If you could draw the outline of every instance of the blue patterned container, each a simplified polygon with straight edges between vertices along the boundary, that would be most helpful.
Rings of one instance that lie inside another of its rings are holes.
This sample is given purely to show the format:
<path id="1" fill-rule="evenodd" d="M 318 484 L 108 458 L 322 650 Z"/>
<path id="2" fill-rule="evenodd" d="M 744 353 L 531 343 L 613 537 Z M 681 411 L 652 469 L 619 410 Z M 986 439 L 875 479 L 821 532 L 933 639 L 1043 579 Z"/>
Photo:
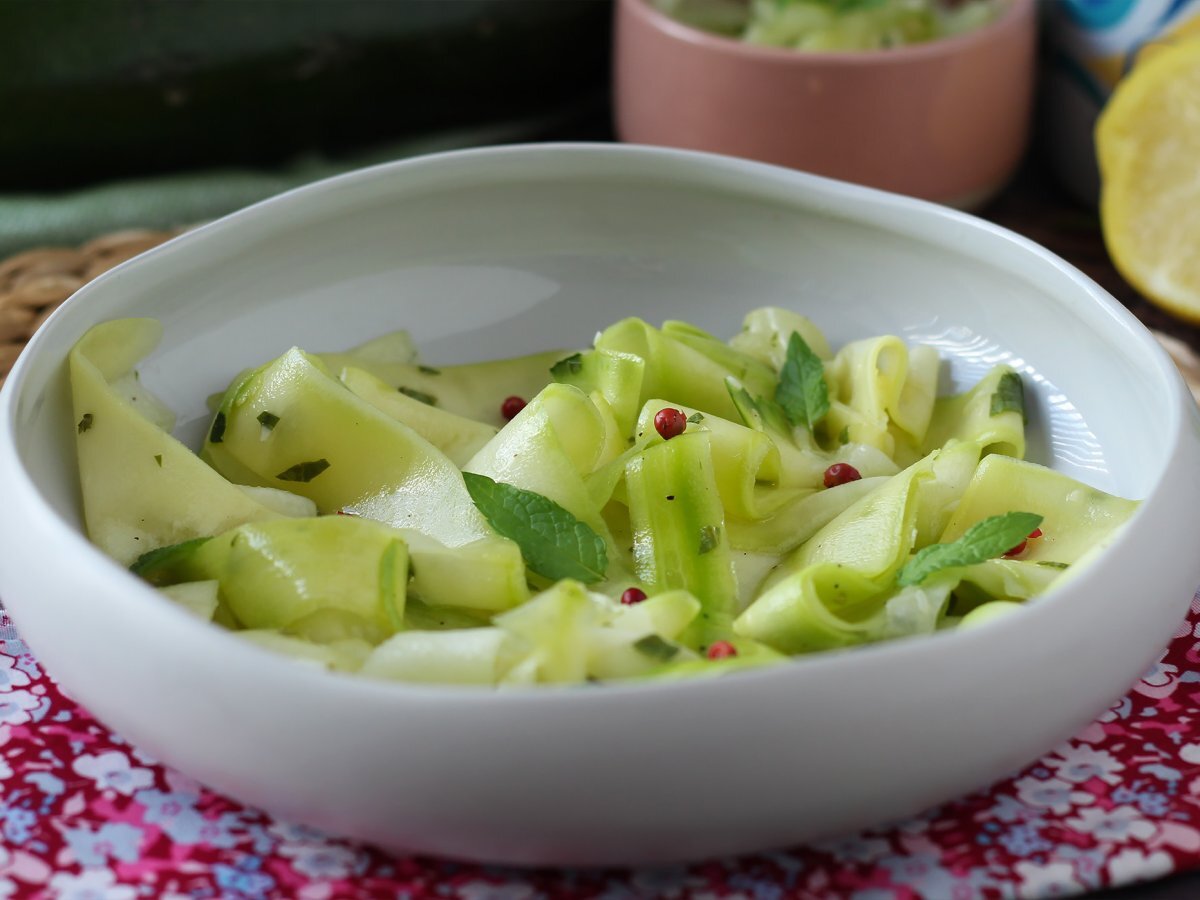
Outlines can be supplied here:
<path id="1" fill-rule="evenodd" d="M 1045 12 L 1050 55 L 1042 79 L 1042 122 L 1043 146 L 1058 177 L 1066 189 L 1080 201 L 1095 206 L 1099 195 L 1099 178 L 1093 142 L 1095 121 L 1117 83 L 1144 53 L 1152 53 L 1156 45 L 1188 38 L 1200 38 L 1200 0 L 1047 0 Z"/>

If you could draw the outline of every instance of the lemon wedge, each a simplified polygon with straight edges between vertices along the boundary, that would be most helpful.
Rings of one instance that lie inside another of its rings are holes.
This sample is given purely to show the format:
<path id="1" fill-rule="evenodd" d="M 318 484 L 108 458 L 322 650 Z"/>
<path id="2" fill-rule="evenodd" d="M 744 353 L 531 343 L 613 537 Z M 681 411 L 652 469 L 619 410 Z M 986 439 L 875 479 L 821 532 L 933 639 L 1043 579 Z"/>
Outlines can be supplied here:
<path id="1" fill-rule="evenodd" d="M 1101 175 L 1101 225 L 1109 253 L 1121 274 L 1151 302 L 1188 321 L 1200 322 L 1200 40 L 1194 39 L 1164 47 L 1141 61 L 1118 86 L 1096 125 L 1096 146 Z"/>

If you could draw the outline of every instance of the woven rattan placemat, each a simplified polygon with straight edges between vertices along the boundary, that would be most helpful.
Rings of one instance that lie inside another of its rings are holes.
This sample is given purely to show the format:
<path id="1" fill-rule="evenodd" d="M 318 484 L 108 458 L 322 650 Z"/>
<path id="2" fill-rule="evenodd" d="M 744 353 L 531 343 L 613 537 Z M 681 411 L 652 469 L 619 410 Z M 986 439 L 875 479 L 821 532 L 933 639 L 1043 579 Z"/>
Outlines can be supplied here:
<path id="1" fill-rule="evenodd" d="M 120 263 L 173 237 L 178 231 L 125 230 L 104 235 L 77 247 L 47 247 L 33 249 L 0 261 L 0 384 L 4 380 L 25 345 L 37 329 L 58 306 L 87 282 Z"/>
<path id="2" fill-rule="evenodd" d="M 8 374 L 21 351 L 37 329 L 58 306 L 87 282 L 120 263 L 175 236 L 184 229 L 171 231 L 125 230 L 106 234 L 77 247 L 47 247 L 33 249 L 0 261 L 0 385 Z M 1157 331 L 1152 332 L 1176 362 L 1196 398 L 1200 402 L 1200 355 L 1183 341 Z"/>

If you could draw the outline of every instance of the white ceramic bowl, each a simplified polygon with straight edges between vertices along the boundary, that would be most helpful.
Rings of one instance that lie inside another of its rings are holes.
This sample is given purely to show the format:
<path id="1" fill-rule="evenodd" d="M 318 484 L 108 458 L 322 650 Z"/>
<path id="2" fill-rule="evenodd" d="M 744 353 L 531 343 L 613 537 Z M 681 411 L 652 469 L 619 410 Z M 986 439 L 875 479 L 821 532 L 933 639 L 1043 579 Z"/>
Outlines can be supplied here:
<path id="1" fill-rule="evenodd" d="M 943 208 L 754 163 L 686 152 L 616 146 L 530 146 L 453 153 L 367 169 L 286 194 L 183 236 L 82 288 L 39 332 L 0 395 L 0 595 L 34 651 L 69 692 L 140 748 L 227 794 L 285 816 L 390 847 L 482 860 L 558 864 L 644 863 L 765 849 L 905 815 L 987 783 L 1046 751 L 1121 695 L 1165 643 L 1199 581 L 1200 418 L 1167 358 L 1135 319 L 1079 272 L 1027 240 Z M 465 360 L 587 342 L 595 330 L 626 314 L 685 319 L 730 334 L 749 307 L 791 305 L 815 318 L 835 343 L 883 331 L 938 343 L 961 384 L 1001 359 L 1025 371 L 1033 403 L 1030 454 L 1099 487 L 1146 501 L 1112 549 L 1085 573 L 1011 617 L 974 630 L 821 655 L 735 677 L 691 683 L 511 692 L 395 685 L 312 672 L 192 619 L 91 547 L 81 533 L 64 357 L 88 326 L 114 317 L 148 315 L 165 322 L 165 342 L 143 368 L 143 379 L 197 428 L 207 396 L 239 369 L 295 345 L 340 349 L 397 326 L 411 329 L 431 361 Z"/>

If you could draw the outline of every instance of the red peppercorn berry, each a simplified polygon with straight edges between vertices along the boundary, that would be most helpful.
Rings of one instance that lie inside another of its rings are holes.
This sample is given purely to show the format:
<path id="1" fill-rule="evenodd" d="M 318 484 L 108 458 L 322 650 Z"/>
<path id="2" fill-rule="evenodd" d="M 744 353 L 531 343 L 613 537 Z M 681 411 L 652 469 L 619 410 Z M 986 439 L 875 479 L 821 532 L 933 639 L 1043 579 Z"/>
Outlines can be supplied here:
<path id="1" fill-rule="evenodd" d="M 860 480 L 862 476 L 856 468 L 847 463 L 834 463 L 825 470 L 823 478 L 824 487 L 828 488 L 855 481 Z"/>
<path id="2" fill-rule="evenodd" d="M 1003 554 L 1004 558 L 1010 558 L 1018 556 L 1024 552 L 1027 547 L 1028 540 L 1042 537 L 1042 532 L 1040 528 L 1036 528 L 1028 535 L 1027 539 L 1021 541 L 1020 543 Z"/>
<path id="3" fill-rule="evenodd" d="M 519 413 L 524 409 L 527 404 L 525 400 L 518 396 L 509 396 L 501 403 L 501 414 L 506 421 L 510 421 Z"/>
<path id="4" fill-rule="evenodd" d="M 620 602 L 625 605 L 635 605 L 647 599 L 646 593 L 637 587 L 632 587 L 625 590 L 620 597 Z"/>
<path id="5" fill-rule="evenodd" d="M 730 642 L 721 640 L 723 641 L 717 641 L 708 647 L 706 655 L 709 660 L 716 660 L 737 656 L 737 650 Z"/>
<path id="6" fill-rule="evenodd" d="M 687 418 L 683 412 L 674 408 L 665 408 L 660 410 L 655 414 L 654 425 L 657 432 L 666 440 L 683 434 L 687 426 Z"/>

